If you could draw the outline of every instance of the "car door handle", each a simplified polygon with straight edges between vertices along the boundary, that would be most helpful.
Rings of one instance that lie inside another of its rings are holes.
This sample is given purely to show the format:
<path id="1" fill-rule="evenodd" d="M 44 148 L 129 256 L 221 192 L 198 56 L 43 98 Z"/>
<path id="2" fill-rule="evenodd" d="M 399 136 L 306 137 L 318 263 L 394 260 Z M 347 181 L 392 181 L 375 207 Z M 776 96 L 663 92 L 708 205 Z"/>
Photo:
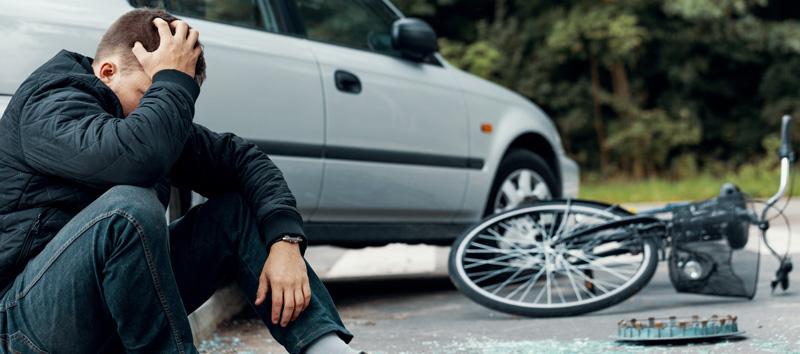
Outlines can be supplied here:
<path id="1" fill-rule="evenodd" d="M 350 72 L 342 70 L 337 70 L 334 75 L 336 86 L 338 90 L 346 93 L 359 94 L 362 90 L 360 79 L 354 74 Z"/>

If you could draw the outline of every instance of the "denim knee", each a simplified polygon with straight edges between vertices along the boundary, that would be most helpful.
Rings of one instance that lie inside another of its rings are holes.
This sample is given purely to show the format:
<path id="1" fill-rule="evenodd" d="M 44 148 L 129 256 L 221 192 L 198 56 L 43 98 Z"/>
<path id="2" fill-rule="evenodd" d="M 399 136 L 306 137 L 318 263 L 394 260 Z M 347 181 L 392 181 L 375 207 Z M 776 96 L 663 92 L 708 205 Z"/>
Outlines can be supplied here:
<path id="1" fill-rule="evenodd" d="M 163 205 L 160 202 L 154 189 L 125 185 L 119 185 L 111 188 L 98 199 L 110 210 L 114 210 L 118 209 L 124 211 L 132 216 L 138 221 L 145 223 L 158 222 L 162 224 L 166 224 L 166 212 Z"/>
<path id="2" fill-rule="evenodd" d="M 125 185 L 119 185 L 111 188 L 97 199 L 95 203 L 101 203 L 102 208 L 121 215 L 131 223 L 135 224 L 137 230 L 146 234 L 161 235 L 167 235 L 167 222 L 165 209 L 159 200 L 154 189 Z"/>

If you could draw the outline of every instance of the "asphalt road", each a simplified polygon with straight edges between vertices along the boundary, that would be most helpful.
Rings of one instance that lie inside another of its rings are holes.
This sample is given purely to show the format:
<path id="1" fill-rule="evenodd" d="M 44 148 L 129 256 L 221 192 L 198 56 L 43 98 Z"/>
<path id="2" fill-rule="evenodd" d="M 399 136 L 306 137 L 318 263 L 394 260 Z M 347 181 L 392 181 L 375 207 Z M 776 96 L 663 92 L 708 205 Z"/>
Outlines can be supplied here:
<path id="1" fill-rule="evenodd" d="M 310 249 L 307 254 L 310 262 L 325 279 L 347 327 L 356 335 L 352 346 L 371 353 L 640 353 L 681 352 L 714 353 L 800 353 L 800 269 L 791 275 L 793 286 L 788 292 L 770 293 L 769 283 L 778 265 L 763 249 L 758 294 L 751 300 L 676 293 L 669 280 L 666 265 L 662 262 L 654 278 L 639 294 L 616 306 L 584 316 L 548 319 L 527 318 L 499 313 L 474 303 L 454 289 L 446 275 L 446 248 L 394 245 L 384 248 L 350 251 L 326 247 Z M 620 319 L 697 315 L 708 317 L 714 314 L 739 316 L 739 329 L 747 332 L 743 339 L 713 343 L 700 343 L 678 346 L 623 346 L 612 341 L 610 337 L 616 334 L 616 324 Z M 263 325 L 247 310 L 224 325 L 212 337 L 202 342 L 201 351 L 208 353 L 285 353 L 282 347 L 272 340 Z M 786 210 L 794 230 L 800 230 L 800 202 L 792 202 Z M 784 249 L 788 233 L 776 224 L 771 232 L 777 249 Z M 426 261 L 427 266 L 411 265 L 420 261 L 412 256 L 399 256 L 393 261 L 387 259 L 386 254 L 423 253 L 434 262 Z M 364 273 L 363 263 L 390 263 L 394 272 L 378 265 L 372 267 L 372 273 Z M 800 251 L 800 239 L 790 247 L 795 259 Z"/>

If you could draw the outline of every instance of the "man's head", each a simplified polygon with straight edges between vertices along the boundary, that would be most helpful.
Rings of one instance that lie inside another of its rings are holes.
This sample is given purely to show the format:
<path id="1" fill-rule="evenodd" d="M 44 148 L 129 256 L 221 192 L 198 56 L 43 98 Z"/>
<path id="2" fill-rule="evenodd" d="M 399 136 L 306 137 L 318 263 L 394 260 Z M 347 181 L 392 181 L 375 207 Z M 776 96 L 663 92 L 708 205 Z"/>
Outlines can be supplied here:
<path id="1" fill-rule="evenodd" d="M 179 19 L 160 9 L 143 8 L 130 11 L 115 21 L 107 31 L 99 43 L 93 64 L 94 73 L 102 81 L 112 89 L 118 98 L 127 117 L 138 105 L 140 100 L 151 84 L 151 79 L 145 72 L 132 51 L 135 43 L 140 42 L 148 52 L 152 52 L 159 48 L 160 37 L 157 29 L 153 22 L 155 18 L 160 18 L 169 23 Z M 205 80 L 205 62 L 202 52 L 197 59 L 195 70 L 195 79 L 199 86 Z"/>

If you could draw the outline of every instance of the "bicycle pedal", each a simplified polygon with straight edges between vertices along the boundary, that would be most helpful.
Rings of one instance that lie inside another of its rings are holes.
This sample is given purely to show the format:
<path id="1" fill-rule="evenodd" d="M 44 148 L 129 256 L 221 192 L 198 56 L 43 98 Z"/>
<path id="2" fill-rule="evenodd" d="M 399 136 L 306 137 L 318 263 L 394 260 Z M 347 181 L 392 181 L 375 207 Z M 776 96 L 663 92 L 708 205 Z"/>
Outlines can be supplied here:
<path id="1" fill-rule="evenodd" d="M 790 259 L 786 258 L 781 263 L 781 264 L 776 272 L 775 279 L 771 283 L 771 289 L 773 294 L 778 285 L 780 285 L 782 290 L 785 291 L 789 288 L 789 275 L 793 269 L 793 264 Z"/>

